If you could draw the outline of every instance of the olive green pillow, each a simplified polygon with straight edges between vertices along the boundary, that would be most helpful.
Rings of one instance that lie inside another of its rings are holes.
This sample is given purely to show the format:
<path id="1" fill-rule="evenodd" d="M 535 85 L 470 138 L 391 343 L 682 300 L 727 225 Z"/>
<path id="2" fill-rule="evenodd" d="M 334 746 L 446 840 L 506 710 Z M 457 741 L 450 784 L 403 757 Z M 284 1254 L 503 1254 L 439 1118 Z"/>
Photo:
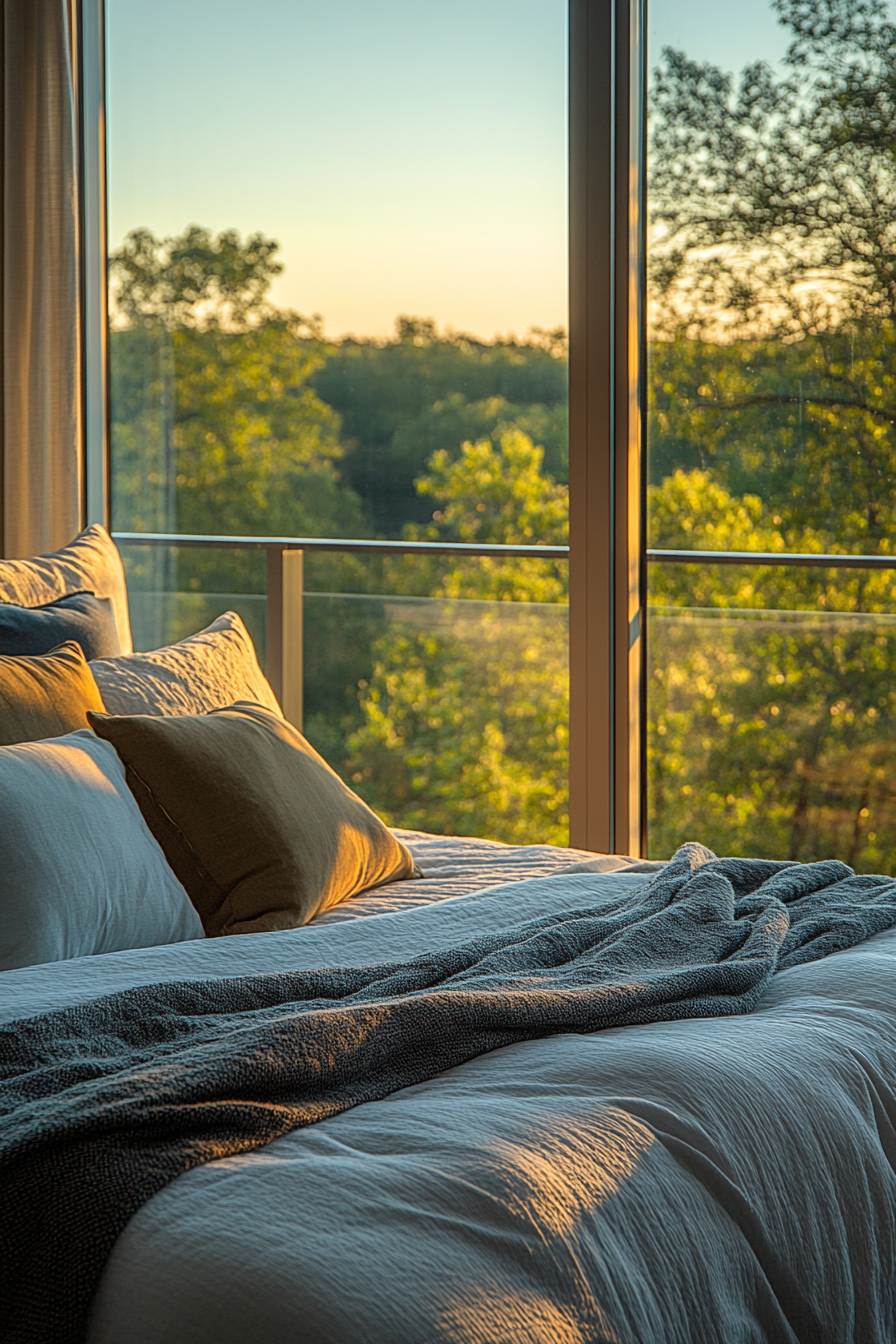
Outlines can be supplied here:
<path id="1" fill-rule="evenodd" d="M 94 679 L 79 644 L 69 640 L 42 656 L 0 656 L 0 747 L 63 736 L 71 732 L 88 728 L 87 711 L 103 712 L 105 707 Z"/>
<path id="2" fill-rule="evenodd" d="M 126 767 L 126 778 L 150 828 L 196 908 L 208 935 L 270 931 L 299 927 L 328 908 L 369 888 L 415 875 L 411 854 L 332 770 L 293 726 L 262 706 L 243 702 L 205 714 L 170 717 L 89 715 L 94 732 L 112 743 Z"/>

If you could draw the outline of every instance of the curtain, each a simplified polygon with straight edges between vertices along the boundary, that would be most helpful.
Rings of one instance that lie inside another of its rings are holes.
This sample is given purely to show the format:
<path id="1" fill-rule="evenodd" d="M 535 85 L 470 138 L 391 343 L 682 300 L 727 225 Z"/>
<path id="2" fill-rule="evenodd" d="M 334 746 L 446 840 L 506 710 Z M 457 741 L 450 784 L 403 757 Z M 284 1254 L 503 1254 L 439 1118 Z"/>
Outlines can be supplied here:
<path id="1" fill-rule="evenodd" d="M 0 553 L 8 557 L 22 557 L 52 550 L 71 540 L 83 525 L 83 493 L 77 124 L 70 0 L 2 0 L 2 181 L 0 295 L 2 310 L 2 372 L 0 379 L 0 490 L 2 494 Z"/>

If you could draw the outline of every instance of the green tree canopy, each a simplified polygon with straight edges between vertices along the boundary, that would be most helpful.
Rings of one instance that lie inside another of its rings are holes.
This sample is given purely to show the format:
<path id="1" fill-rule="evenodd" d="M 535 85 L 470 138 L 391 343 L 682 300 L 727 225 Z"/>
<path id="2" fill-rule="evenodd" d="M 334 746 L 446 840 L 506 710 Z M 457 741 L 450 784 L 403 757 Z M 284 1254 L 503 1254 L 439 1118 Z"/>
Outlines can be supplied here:
<path id="1" fill-rule="evenodd" d="M 380 535 L 399 537 L 406 522 L 427 522 L 427 503 L 415 486 L 433 452 L 441 447 L 456 454 L 460 442 L 487 434 L 497 436 L 511 424 L 537 436 L 550 452 L 550 469 L 559 480 L 566 480 L 566 350 L 564 332 L 533 329 L 525 340 L 499 338 L 492 342 L 449 331 L 440 334 L 432 320 L 399 316 L 394 340 L 349 338 L 330 348 L 326 363 L 313 375 L 313 389 L 342 416 L 346 480 L 364 501 L 373 527 Z"/>
<path id="2" fill-rule="evenodd" d="M 267 303 L 270 280 L 281 270 L 275 241 L 257 233 L 244 241 L 232 229 L 215 236 L 193 225 L 177 237 L 158 239 L 145 229 L 132 232 L 111 259 L 116 308 L 111 341 L 115 526 L 125 530 L 159 530 L 232 535 L 364 535 L 365 522 L 356 496 L 344 486 L 339 471 L 342 454 L 339 417 L 311 388 L 312 377 L 327 355 L 313 322 Z M 181 556 L 181 581 L 210 582 L 213 569 L 221 590 L 264 581 L 247 556 Z"/>
<path id="3" fill-rule="evenodd" d="M 170 330 L 178 328 L 217 327 L 233 330 L 263 320 L 272 313 L 266 297 L 273 278 L 282 272 L 284 266 L 275 258 L 280 244 L 258 232 L 243 241 L 235 230 L 226 230 L 215 236 L 206 228 L 191 224 L 181 235 L 160 239 L 146 228 L 133 229 L 109 259 L 113 321 L 124 327 L 159 323 Z"/>
<path id="4" fill-rule="evenodd" d="M 396 608 L 373 646 L 374 666 L 360 693 L 361 722 L 349 737 L 347 771 L 356 788 L 394 824 L 462 834 L 484 834 L 513 843 L 568 842 L 568 638 L 566 565 L 537 559 L 452 559 L 445 565 L 410 560 L 393 561 L 389 570 L 392 591 L 416 591 L 425 572 L 432 601 Z M 439 503 L 430 525 L 407 528 L 409 535 L 465 541 L 564 544 L 568 535 L 568 492 L 541 472 L 543 450 L 520 431 L 507 429 L 496 444 L 490 439 L 464 443 L 458 456 L 436 451 L 417 487 Z"/>

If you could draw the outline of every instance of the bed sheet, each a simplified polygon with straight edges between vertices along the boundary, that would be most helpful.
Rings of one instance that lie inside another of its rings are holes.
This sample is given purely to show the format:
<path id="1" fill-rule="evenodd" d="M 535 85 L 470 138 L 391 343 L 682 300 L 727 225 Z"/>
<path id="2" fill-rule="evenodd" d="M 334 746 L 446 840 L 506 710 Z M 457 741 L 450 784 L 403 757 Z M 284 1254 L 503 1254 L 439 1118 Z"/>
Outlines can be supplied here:
<path id="1" fill-rule="evenodd" d="M 316 924 L 341 922 L 369 915 L 413 908 L 438 900 L 464 896 L 494 885 L 570 871 L 612 872 L 616 871 L 649 872 L 663 865 L 626 856 L 600 855 L 582 850 L 545 845 L 515 846 L 478 838 L 439 836 L 396 828 L 393 833 L 408 846 L 424 879 L 392 883 L 358 896 L 333 908 L 315 920 Z"/>
<path id="2" fill-rule="evenodd" d="M 267 1344 L 431 1344 L 465 1343 L 642 1344 L 891 1344 L 896 1335 L 896 1016 L 894 1008 L 895 931 L 850 950 L 778 975 L 755 1013 L 741 1017 L 665 1023 L 516 1044 L 249 1153 L 188 1172 L 143 1206 L 116 1244 L 94 1305 L 88 1344 L 240 1344 L 263 1337 Z M 413 955 L 551 909 L 575 909 L 611 886 L 638 890 L 644 874 L 567 872 L 419 907 L 283 934 L 189 944 L 100 958 L 103 989 L 192 974 L 234 974 L 234 952 L 253 970 L 384 960 Z M 19 971 L 16 999 L 0 994 L 2 1016 L 38 1011 L 59 966 L 40 982 Z"/>

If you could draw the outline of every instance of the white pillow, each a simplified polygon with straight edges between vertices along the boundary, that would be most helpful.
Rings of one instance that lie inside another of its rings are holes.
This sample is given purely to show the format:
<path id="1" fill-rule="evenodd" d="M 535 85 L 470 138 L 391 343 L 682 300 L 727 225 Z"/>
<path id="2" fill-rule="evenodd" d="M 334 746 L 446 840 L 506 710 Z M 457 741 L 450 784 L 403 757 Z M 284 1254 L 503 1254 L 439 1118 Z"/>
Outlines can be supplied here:
<path id="1" fill-rule="evenodd" d="M 53 553 L 29 559 L 0 560 L 0 601 L 33 608 L 41 606 L 75 592 L 89 592 L 97 597 L 110 599 L 122 651 L 128 655 L 133 649 L 124 572 L 120 554 L 108 533 L 100 524 L 93 524 L 68 545 Z"/>
<path id="2" fill-rule="evenodd" d="M 181 716 L 201 714 L 246 700 L 259 704 L 282 717 L 280 706 L 259 665 L 251 637 L 239 615 L 228 611 L 205 629 L 176 644 L 154 651 L 91 661 L 90 666 L 108 713 L 115 715 Z"/>
<path id="3" fill-rule="evenodd" d="M 0 748 L 0 970 L 119 950 L 203 938 L 201 920 L 144 821 L 125 780 L 124 768 L 113 747 L 86 729 L 57 738 Z"/>

